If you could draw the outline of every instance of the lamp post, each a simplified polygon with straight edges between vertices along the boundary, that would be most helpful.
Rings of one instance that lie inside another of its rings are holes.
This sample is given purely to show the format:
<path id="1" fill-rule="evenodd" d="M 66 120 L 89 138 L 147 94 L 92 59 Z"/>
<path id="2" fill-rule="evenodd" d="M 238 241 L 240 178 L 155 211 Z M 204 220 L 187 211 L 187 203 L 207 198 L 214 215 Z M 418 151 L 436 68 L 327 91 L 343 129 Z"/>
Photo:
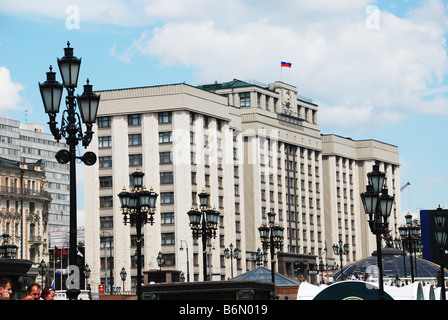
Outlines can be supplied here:
<path id="1" fill-rule="evenodd" d="M 162 271 L 162 267 L 165 263 L 165 258 L 164 258 L 162 253 L 159 251 L 157 258 L 156 257 L 157 263 L 160 269 L 159 268 L 160 273 Z"/>
<path id="2" fill-rule="evenodd" d="M 412 282 L 414 282 L 414 270 L 413 259 L 412 254 L 416 255 L 417 249 L 417 243 L 420 237 L 419 235 L 420 227 L 412 225 L 412 215 L 408 214 L 405 216 L 406 222 L 406 226 L 399 227 L 399 233 L 401 238 L 403 249 L 408 249 L 410 257 L 411 277 Z"/>
<path id="3" fill-rule="evenodd" d="M 45 110 L 49 117 L 50 121 L 48 122 L 50 130 L 57 142 L 64 138 L 69 146 L 69 151 L 63 149 L 56 153 L 56 158 L 59 163 L 63 164 L 70 163 L 70 246 L 69 257 L 72 264 L 76 265 L 77 249 L 77 209 L 76 186 L 76 159 L 79 159 L 87 165 L 93 165 L 96 161 L 96 155 L 92 152 L 87 152 L 81 157 L 76 157 L 76 147 L 81 140 L 84 147 L 89 145 L 93 136 L 92 126 L 96 119 L 100 96 L 94 93 L 88 79 L 86 85 L 84 85 L 84 91 L 81 96 L 75 96 L 75 89 L 77 85 L 81 59 L 74 56 L 69 42 L 67 42 L 67 48 L 64 48 L 65 56 L 57 60 L 63 83 L 56 82 L 56 73 L 52 71 L 52 66 L 47 74 L 47 80 L 43 83 L 39 83 L 39 87 Z M 64 86 L 68 94 L 65 99 L 66 107 L 62 114 L 62 118 L 60 127 L 57 126 L 56 116 L 59 112 L 60 103 Z M 79 286 L 79 282 L 74 281 L 70 289 L 67 290 L 67 295 L 70 300 L 76 300 L 80 292 Z M 78 105 L 82 117 L 75 110 Z M 83 135 L 82 123 L 87 128 Z"/>
<path id="4" fill-rule="evenodd" d="M 338 244 L 334 244 L 332 247 L 333 251 L 335 255 L 339 255 L 340 259 L 341 267 L 341 279 L 344 280 L 343 269 L 343 262 L 342 257 L 343 255 L 347 255 L 349 251 L 349 246 L 347 243 L 345 244 L 344 245 L 341 239 L 338 242 Z"/>
<path id="5" fill-rule="evenodd" d="M 231 243 L 229 247 L 224 249 L 224 257 L 231 260 L 231 278 L 233 278 L 233 259 L 238 259 L 240 251 L 238 247 L 237 246 L 234 250 L 233 248 L 233 244 Z"/>
<path id="6" fill-rule="evenodd" d="M 181 251 L 185 250 L 184 249 L 182 245 L 182 242 L 185 242 L 186 246 L 187 264 L 187 282 L 190 282 L 190 278 L 189 263 L 189 256 L 188 243 L 184 240 L 180 240 L 181 244 L 180 248 L 178 249 Z"/>
<path id="7" fill-rule="evenodd" d="M 447 214 L 443 212 L 439 204 L 439 206 L 434 216 L 435 226 L 435 231 L 434 233 L 437 244 L 439 248 L 440 262 L 441 296 L 442 300 L 446 300 L 445 284 L 443 260 L 444 250 L 444 246 L 446 245 L 448 232 L 446 222 L 447 218 Z"/>
<path id="8" fill-rule="evenodd" d="M 394 244 L 397 249 L 403 250 L 403 261 L 404 273 L 404 277 L 407 278 L 406 263 L 406 261 L 405 256 L 406 256 L 404 244 L 401 239 L 397 238 L 394 239 Z M 399 227 L 400 234 L 401 236 L 401 232 Z"/>
<path id="9" fill-rule="evenodd" d="M 38 266 L 38 272 L 41 277 L 41 284 L 42 288 L 44 287 L 43 282 L 43 278 L 46 273 L 47 269 L 47 267 L 44 260 L 42 260 Z"/>
<path id="10" fill-rule="evenodd" d="M 128 193 L 124 187 L 122 192 L 118 194 L 120 201 L 123 214 L 123 221 L 126 226 L 128 222 L 132 226 L 136 226 L 136 230 L 137 234 L 136 238 L 137 246 L 137 299 L 142 300 L 142 293 L 141 289 L 142 281 L 142 272 L 141 249 L 142 234 L 141 230 L 143 225 L 149 223 L 153 226 L 154 218 L 153 219 L 155 205 L 158 194 L 153 191 L 152 188 L 148 192 L 143 185 L 143 179 L 144 173 L 137 168 L 137 170 L 131 174 L 131 191 Z"/>
<path id="11" fill-rule="evenodd" d="M 262 225 L 258 228 L 262 244 L 264 250 L 270 249 L 271 263 L 271 274 L 272 282 L 275 283 L 275 279 L 274 274 L 275 276 L 274 268 L 275 264 L 274 253 L 275 255 L 274 248 L 280 249 L 282 248 L 283 240 L 283 234 L 284 228 L 278 225 L 274 225 L 275 219 L 275 213 L 272 208 L 268 214 L 268 226 Z"/>
<path id="12" fill-rule="evenodd" d="M 267 253 L 258 248 L 256 252 L 251 254 L 251 258 L 253 262 L 256 262 L 256 265 L 259 266 L 264 265 L 262 264 L 267 263 Z"/>
<path id="13" fill-rule="evenodd" d="M 213 238 L 215 239 L 217 232 L 216 232 L 219 220 L 219 212 L 212 208 L 208 205 L 209 197 L 210 195 L 203 190 L 199 195 L 200 203 L 200 211 L 192 208 L 188 213 L 190 223 L 190 227 L 192 231 L 192 235 L 193 239 L 197 239 L 200 237 L 202 238 L 203 268 L 203 278 L 205 282 L 207 279 L 207 240 Z"/>
<path id="14" fill-rule="evenodd" d="M 83 269 L 85 280 L 85 289 L 87 289 L 87 283 L 91 273 L 91 271 L 88 264 L 87 263 L 84 267 L 84 271 Z"/>
<path id="15" fill-rule="evenodd" d="M 122 267 L 122 269 L 120 273 L 120 276 L 123 283 L 123 293 L 125 290 L 125 283 L 124 283 L 126 279 L 127 275 L 127 273 L 124 267 Z"/>
<path id="16" fill-rule="evenodd" d="M 383 272 L 381 246 L 381 237 L 388 232 L 388 222 L 387 220 L 390 215 L 394 200 L 393 196 L 388 195 L 388 191 L 385 185 L 385 173 L 379 170 L 379 162 L 377 160 L 373 166 L 373 171 L 367 174 L 369 183 L 366 188 L 366 192 L 361 193 L 361 197 L 365 212 L 368 216 L 368 221 L 371 232 L 376 236 L 377 248 L 377 260 L 379 272 L 379 299 L 384 301 L 384 293 Z"/>

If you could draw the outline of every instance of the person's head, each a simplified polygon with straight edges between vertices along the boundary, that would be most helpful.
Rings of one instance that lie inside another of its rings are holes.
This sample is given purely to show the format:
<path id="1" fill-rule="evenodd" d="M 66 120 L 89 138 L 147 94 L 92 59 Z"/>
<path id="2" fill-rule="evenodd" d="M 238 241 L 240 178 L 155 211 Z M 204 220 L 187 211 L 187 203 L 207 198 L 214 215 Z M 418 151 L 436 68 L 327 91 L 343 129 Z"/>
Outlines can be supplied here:
<path id="1" fill-rule="evenodd" d="M 27 290 L 27 294 L 28 296 L 32 296 L 34 300 L 38 300 L 40 297 L 40 289 L 41 289 L 39 284 L 37 283 L 32 283 L 32 284 L 28 286 Z"/>
<path id="2" fill-rule="evenodd" d="M 0 281 L 0 292 L 5 291 L 11 295 L 12 293 L 12 288 L 11 281 L 9 279 L 5 278 L 1 278 Z"/>
<path id="3" fill-rule="evenodd" d="M 53 288 L 51 287 L 46 287 L 42 290 L 41 297 L 44 300 L 54 300 L 55 292 Z"/>

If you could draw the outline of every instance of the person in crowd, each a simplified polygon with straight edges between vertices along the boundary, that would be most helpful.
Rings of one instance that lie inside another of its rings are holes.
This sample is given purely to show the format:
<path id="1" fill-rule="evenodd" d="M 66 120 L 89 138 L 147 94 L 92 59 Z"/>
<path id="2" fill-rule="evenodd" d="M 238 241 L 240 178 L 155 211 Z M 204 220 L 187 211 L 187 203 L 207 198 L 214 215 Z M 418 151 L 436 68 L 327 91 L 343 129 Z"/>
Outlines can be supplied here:
<path id="1" fill-rule="evenodd" d="M 50 287 L 45 287 L 42 291 L 41 296 L 41 300 L 54 300 L 55 298 L 55 292 L 54 288 Z"/>
<path id="2" fill-rule="evenodd" d="M 27 292 L 27 295 L 21 300 L 38 300 L 40 299 L 41 289 L 40 285 L 37 283 L 33 283 L 29 285 L 26 292 Z"/>
<path id="3" fill-rule="evenodd" d="M 1 278 L 0 281 L 0 300 L 10 300 L 12 296 L 12 284 L 10 280 L 6 278 Z"/>

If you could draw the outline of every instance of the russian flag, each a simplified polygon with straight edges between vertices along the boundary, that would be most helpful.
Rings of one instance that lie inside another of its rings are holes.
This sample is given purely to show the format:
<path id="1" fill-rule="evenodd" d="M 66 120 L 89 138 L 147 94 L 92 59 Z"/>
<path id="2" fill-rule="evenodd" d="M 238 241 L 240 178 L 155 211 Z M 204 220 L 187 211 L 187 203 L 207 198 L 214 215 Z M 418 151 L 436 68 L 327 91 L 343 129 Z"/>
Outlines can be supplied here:
<path id="1" fill-rule="evenodd" d="M 284 61 L 281 61 L 281 67 L 286 67 L 291 68 L 292 64 L 292 63 Z"/>

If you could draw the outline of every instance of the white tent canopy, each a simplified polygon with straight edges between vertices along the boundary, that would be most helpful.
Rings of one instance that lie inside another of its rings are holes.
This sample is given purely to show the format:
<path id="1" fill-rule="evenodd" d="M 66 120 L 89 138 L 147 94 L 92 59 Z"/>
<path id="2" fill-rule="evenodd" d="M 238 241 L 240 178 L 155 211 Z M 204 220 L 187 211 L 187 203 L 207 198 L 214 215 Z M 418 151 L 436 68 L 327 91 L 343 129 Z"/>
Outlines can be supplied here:
<path id="1" fill-rule="evenodd" d="M 314 300 L 320 293 L 322 297 L 326 289 L 332 292 L 331 296 L 336 300 L 340 300 L 352 298 L 363 299 L 363 295 L 362 291 L 367 292 L 373 289 L 377 292 L 378 290 L 378 282 L 352 281 L 341 281 L 328 286 L 324 285 L 318 286 L 305 282 L 301 283 L 298 289 L 297 300 Z M 387 298 L 395 300 L 440 300 L 440 288 L 436 288 L 436 290 L 430 285 L 422 286 L 422 284 L 418 281 L 405 286 L 399 287 L 385 285 L 384 290 Z M 371 296 L 365 299 L 371 299 Z M 372 296 L 376 298 L 376 294 Z"/>

